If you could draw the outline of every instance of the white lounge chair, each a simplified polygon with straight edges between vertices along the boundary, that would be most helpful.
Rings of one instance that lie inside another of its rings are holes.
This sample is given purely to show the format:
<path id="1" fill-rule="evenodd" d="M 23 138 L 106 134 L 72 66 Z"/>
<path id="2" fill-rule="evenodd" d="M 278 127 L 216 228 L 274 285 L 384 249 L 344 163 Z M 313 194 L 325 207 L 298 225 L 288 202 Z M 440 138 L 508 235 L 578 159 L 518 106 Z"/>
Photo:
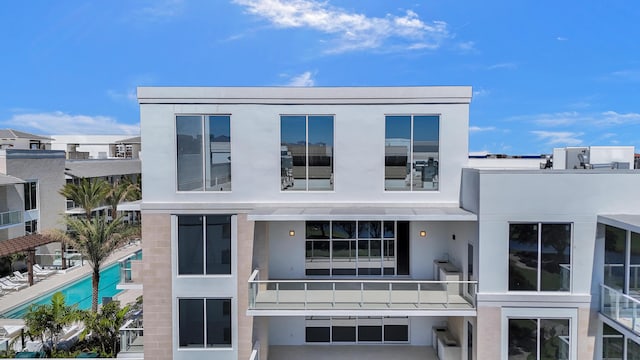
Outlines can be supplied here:
<path id="1" fill-rule="evenodd" d="M 34 264 L 32 268 L 33 268 L 34 274 L 38 275 L 36 276 L 41 276 L 46 277 L 52 275 L 57 271 L 53 270 L 48 270 L 44 269 L 38 264 Z"/>
<path id="2" fill-rule="evenodd" d="M 28 274 L 24 274 L 18 271 L 15 271 L 13 272 L 14 276 L 10 276 L 9 279 L 10 280 L 17 283 L 24 283 L 28 282 Z"/>
<path id="3" fill-rule="evenodd" d="M 4 278 L 0 278 L 0 287 L 4 290 L 11 290 L 15 291 L 28 287 L 28 284 L 18 284 L 13 282 L 6 277 Z"/>

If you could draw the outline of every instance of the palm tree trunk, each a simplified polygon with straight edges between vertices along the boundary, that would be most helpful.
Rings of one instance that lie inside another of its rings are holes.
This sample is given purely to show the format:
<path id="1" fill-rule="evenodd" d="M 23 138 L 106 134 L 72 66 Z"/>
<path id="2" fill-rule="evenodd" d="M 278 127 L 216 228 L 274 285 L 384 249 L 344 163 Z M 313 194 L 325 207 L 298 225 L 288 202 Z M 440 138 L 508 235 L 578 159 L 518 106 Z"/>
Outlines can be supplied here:
<path id="1" fill-rule="evenodd" d="M 96 265 L 93 270 L 92 283 L 92 311 L 97 314 L 98 308 L 98 294 L 99 288 L 100 274 L 100 270 L 99 266 Z"/>

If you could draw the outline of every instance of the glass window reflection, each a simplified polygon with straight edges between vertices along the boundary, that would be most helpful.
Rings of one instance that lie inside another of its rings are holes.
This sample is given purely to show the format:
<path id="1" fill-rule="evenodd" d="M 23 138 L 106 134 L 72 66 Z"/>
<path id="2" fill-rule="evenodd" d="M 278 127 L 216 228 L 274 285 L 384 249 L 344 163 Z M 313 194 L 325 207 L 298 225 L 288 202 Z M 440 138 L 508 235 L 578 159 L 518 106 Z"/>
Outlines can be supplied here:
<path id="1" fill-rule="evenodd" d="M 411 190 L 415 191 L 439 189 L 439 116 L 432 115 L 396 116 L 386 116 L 385 129 L 385 190 Z"/>
<path id="2" fill-rule="evenodd" d="M 183 191 L 203 190 L 203 150 L 202 146 L 203 138 L 203 133 L 201 116 L 176 116 L 177 154 L 177 174 L 178 190 Z"/>
<path id="3" fill-rule="evenodd" d="M 334 120 L 333 116 L 299 116 L 287 115 L 281 117 L 281 190 L 333 190 L 333 146 Z"/>
<path id="4" fill-rule="evenodd" d="M 208 134 L 209 140 L 205 145 L 208 152 L 210 161 L 208 162 L 207 171 L 205 177 L 207 188 L 206 190 L 231 191 L 231 155 L 230 116 L 209 116 L 208 126 Z"/>

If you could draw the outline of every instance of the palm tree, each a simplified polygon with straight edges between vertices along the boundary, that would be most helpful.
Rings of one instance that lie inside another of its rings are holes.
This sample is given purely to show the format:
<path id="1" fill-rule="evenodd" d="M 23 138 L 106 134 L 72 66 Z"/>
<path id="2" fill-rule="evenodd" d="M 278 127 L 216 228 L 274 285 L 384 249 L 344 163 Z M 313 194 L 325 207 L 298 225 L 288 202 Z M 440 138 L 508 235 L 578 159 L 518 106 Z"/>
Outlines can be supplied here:
<path id="1" fill-rule="evenodd" d="M 91 219 L 92 217 L 92 211 L 96 208 L 104 204 L 106 198 L 110 190 L 110 185 L 104 179 L 82 179 L 78 184 L 68 183 L 59 191 L 59 193 L 69 199 L 73 200 L 76 205 L 84 209 L 86 218 Z"/>
<path id="2" fill-rule="evenodd" d="M 107 205 L 111 208 L 112 217 L 116 217 L 118 204 L 124 201 L 130 201 L 139 199 L 139 188 L 137 184 L 132 182 L 129 178 L 124 178 L 120 181 L 116 181 L 109 189 L 105 197 L 105 201 Z"/>
<path id="3" fill-rule="evenodd" d="M 50 235 L 56 239 L 71 245 L 82 254 L 88 261 L 92 268 L 92 311 L 96 312 L 98 308 L 98 295 L 100 276 L 100 271 L 103 263 L 116 249 L 126 242 L 140 236 L 140 228 L 124 223 L 122 217 L 117 217 L 111 221 L 108 221 L 106 216 L 95 216 L 90 219 L 79 217 L 71 217 L 67 216 L 65 219 L 68 231 L 53 230 Z"/>
<path id="4" fill-rule="evenodd" d="M 43 305 L 34 304 L 30 305 L 24 318 L 25 324 L 29 328 L 28 333 L 35 338 L 41 338 L 43 345 L 49 341 L 52 345 L 52 349 L 55 353 L 60 336 L 63 332 L 65 327 L 73 323 L 81 318 L 81 313 L 75 305 L 70 306 L 66 304 L 65 297 L 62 292 L 57 292 L 52 296 L 50 304 L 41 304 Z"/>
<path id="5" fill-rule="evenodd" d="M 114 358 L 119 349 L 120 336 L 119 329 L 124 324 L 126 315 L 130 308 L 128 305 L 121 308 L 118 301 L 113 301 L 101 307 L 100 312 L 86 312 L 83 317 L 85 328 L 80 336 L 81 339 L 89 334 L 99 342 L 102 354 Z"/>

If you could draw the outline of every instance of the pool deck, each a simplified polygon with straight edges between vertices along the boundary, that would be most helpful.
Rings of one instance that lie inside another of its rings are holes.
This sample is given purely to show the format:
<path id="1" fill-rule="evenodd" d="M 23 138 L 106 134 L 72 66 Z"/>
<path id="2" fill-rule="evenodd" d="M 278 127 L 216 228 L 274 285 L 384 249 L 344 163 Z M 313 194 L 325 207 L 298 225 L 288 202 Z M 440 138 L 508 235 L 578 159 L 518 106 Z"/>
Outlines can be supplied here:
<path id="1" fill-rule="evenodd" d="M 84 265 L 72 268 L 65 271 L 61 270 L 54 274 L 37 282 L 32 286 L 16 291 L 5 291 L 0 298 L 0 314 L 15 307 L 36 299 L 50 292 L 54 289 L 64 286 L 90 274 L 92 270 L 90 265 L 85 261 Z M 142 248 L 140 244 L 133 244 L 123 247 L 115 252 L 103 263 L 102 267 L 105 268 L 130 254 L 134 253 Z M 120 299 L 123 305 L 131 301 L 135 301 L 136 297 L 142 294 L 142 290 L 124 290 L 117 295 L 115 299 Z M 0 325 L 11 324 L 23 321 L 20 319 L 0 319 Z"/>

